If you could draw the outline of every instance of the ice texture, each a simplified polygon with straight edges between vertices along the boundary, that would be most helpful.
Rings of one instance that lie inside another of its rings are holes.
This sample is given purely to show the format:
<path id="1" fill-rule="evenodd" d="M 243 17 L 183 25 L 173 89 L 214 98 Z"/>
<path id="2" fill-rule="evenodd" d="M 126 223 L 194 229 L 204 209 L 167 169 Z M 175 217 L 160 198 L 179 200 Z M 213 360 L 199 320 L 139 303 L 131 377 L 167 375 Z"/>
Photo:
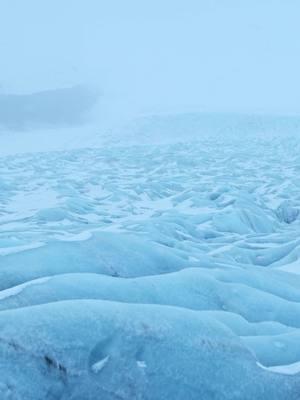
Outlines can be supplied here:
<path id="1" fill-rule="evenodd" d="M 214 119 L 192 115 L 146 118 L 124 128 L 124 136 L 104 141 L 94 136 L 69 143 L 67 147 L 50 151 L 36 144 L 41 151 L 7 153 L 1 148 L 0 173 L 0 399 L 8 400 L 134 400 L 192 399 L 215 400 L 300 400 L 300 177 L 300 145 L 296 133 L 298 124 L 290 120 L 268 119 L 261 124 L 249 117 L 224 126 L 224 116 Z"/>

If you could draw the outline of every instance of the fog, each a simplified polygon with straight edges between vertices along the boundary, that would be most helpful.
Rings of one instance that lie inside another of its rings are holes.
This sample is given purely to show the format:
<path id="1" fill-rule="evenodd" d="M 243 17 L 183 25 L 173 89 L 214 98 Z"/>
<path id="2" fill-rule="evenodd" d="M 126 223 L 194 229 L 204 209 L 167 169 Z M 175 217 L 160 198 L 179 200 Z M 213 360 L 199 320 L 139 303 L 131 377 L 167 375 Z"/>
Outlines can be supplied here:
<path id="1" fill-rule="evenodd" d="M 115 118 L 128 114 L 187 111 L 299 114 L 300 108 L 300 47 L 299 2 L 291 0 L 284 1 L 268 0 L 217 0 L 213 1 L 191 0 L 153 0 L 149 1 L 133 0 L 63 0 L 2 0 L 0 7 L 0 44 L 1 48 L 0 89 L 2 94 L 26 94 L 81 85 L 97 90 L 99 95 L 99 106 L 95 114 L 101 119 L 110 115 Z"/>

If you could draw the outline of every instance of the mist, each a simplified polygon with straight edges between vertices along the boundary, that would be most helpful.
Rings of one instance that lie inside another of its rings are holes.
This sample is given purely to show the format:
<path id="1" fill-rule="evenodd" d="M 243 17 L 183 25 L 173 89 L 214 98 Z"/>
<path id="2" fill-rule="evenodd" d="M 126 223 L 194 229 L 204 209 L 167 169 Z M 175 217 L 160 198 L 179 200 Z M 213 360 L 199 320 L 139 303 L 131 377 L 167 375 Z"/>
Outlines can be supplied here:
<path id="1" fill-rule="evenodd" d="M 74 1 L 2 0 L 0 8 L 0 46 L 1 50 L 0 81 L 0 94 L 26 94 L 83 85 L 97 91 L 99 95 L 98 107 L 93 111 L 93 118 L 114 120 L 131 115 L 167 112 L 236 112 L 278 114 L 298 114 L 300 110 L 300 82 L 298 78 L 300 66 L 300 28 L 298 19 L 300 6 L 298 1 L 244 1 L 230 0 L 202 1 L 154 0 L 150 2 L 134 0 L 124 1 L 119 0 L 105 1 L 98 0 Z"/>

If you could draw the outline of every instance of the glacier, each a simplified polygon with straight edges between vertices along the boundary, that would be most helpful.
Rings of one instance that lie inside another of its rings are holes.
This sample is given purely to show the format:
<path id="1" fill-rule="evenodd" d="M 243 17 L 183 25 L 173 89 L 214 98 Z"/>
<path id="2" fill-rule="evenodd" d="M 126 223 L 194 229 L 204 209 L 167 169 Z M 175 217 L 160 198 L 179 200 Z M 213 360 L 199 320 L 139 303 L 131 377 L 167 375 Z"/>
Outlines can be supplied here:
<path id="1" fill-rule="evenodd" d="M 299 120 L 295 117 L 276 117 L 187 114 L 145 116 L 104 134 L 92 126 L 53 134 L 50 149 L 45 138 L 50 132 L 0 132 L 0 399 L 19 400 L 173 399 L 234 400 L 300 400 L 300 394 L 300 169 Z"/>

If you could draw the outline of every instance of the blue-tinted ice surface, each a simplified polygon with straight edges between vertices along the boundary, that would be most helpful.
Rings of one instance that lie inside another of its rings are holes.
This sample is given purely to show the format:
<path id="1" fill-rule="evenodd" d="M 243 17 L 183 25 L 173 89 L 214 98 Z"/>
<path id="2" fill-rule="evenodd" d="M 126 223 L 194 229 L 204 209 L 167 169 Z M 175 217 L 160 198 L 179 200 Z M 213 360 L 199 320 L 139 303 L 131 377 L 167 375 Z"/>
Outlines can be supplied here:
<path id="1" fill-rule="evenodd" d="M 270 134 L 259 135 L 259 124 L 250 129 L 248 119 L 244 136 L 227 130 L 224 134 L 200 134 L 196 119 L 180 117 L 173 119 L 148 119 L 144 129 L 137 130 L 138 137 L 98 144 L 96 137 L 59 150 L 3 155 L 0 162 L 0 399 L 36 400 L 49 399 L 74 400 L 191 399 L 300 400 L 300 155 L 299 140 L 289 124 L 281 121 L 292 134 L 281 135 L 278 120 L 272 133 L 272 123 L 265 124 Z M 206 130 L 217 130 L 207 124 Z M 181 135 L 186 125 L 188 134 Z M 152 128 L 155 140 L 149 137 Z"/>

